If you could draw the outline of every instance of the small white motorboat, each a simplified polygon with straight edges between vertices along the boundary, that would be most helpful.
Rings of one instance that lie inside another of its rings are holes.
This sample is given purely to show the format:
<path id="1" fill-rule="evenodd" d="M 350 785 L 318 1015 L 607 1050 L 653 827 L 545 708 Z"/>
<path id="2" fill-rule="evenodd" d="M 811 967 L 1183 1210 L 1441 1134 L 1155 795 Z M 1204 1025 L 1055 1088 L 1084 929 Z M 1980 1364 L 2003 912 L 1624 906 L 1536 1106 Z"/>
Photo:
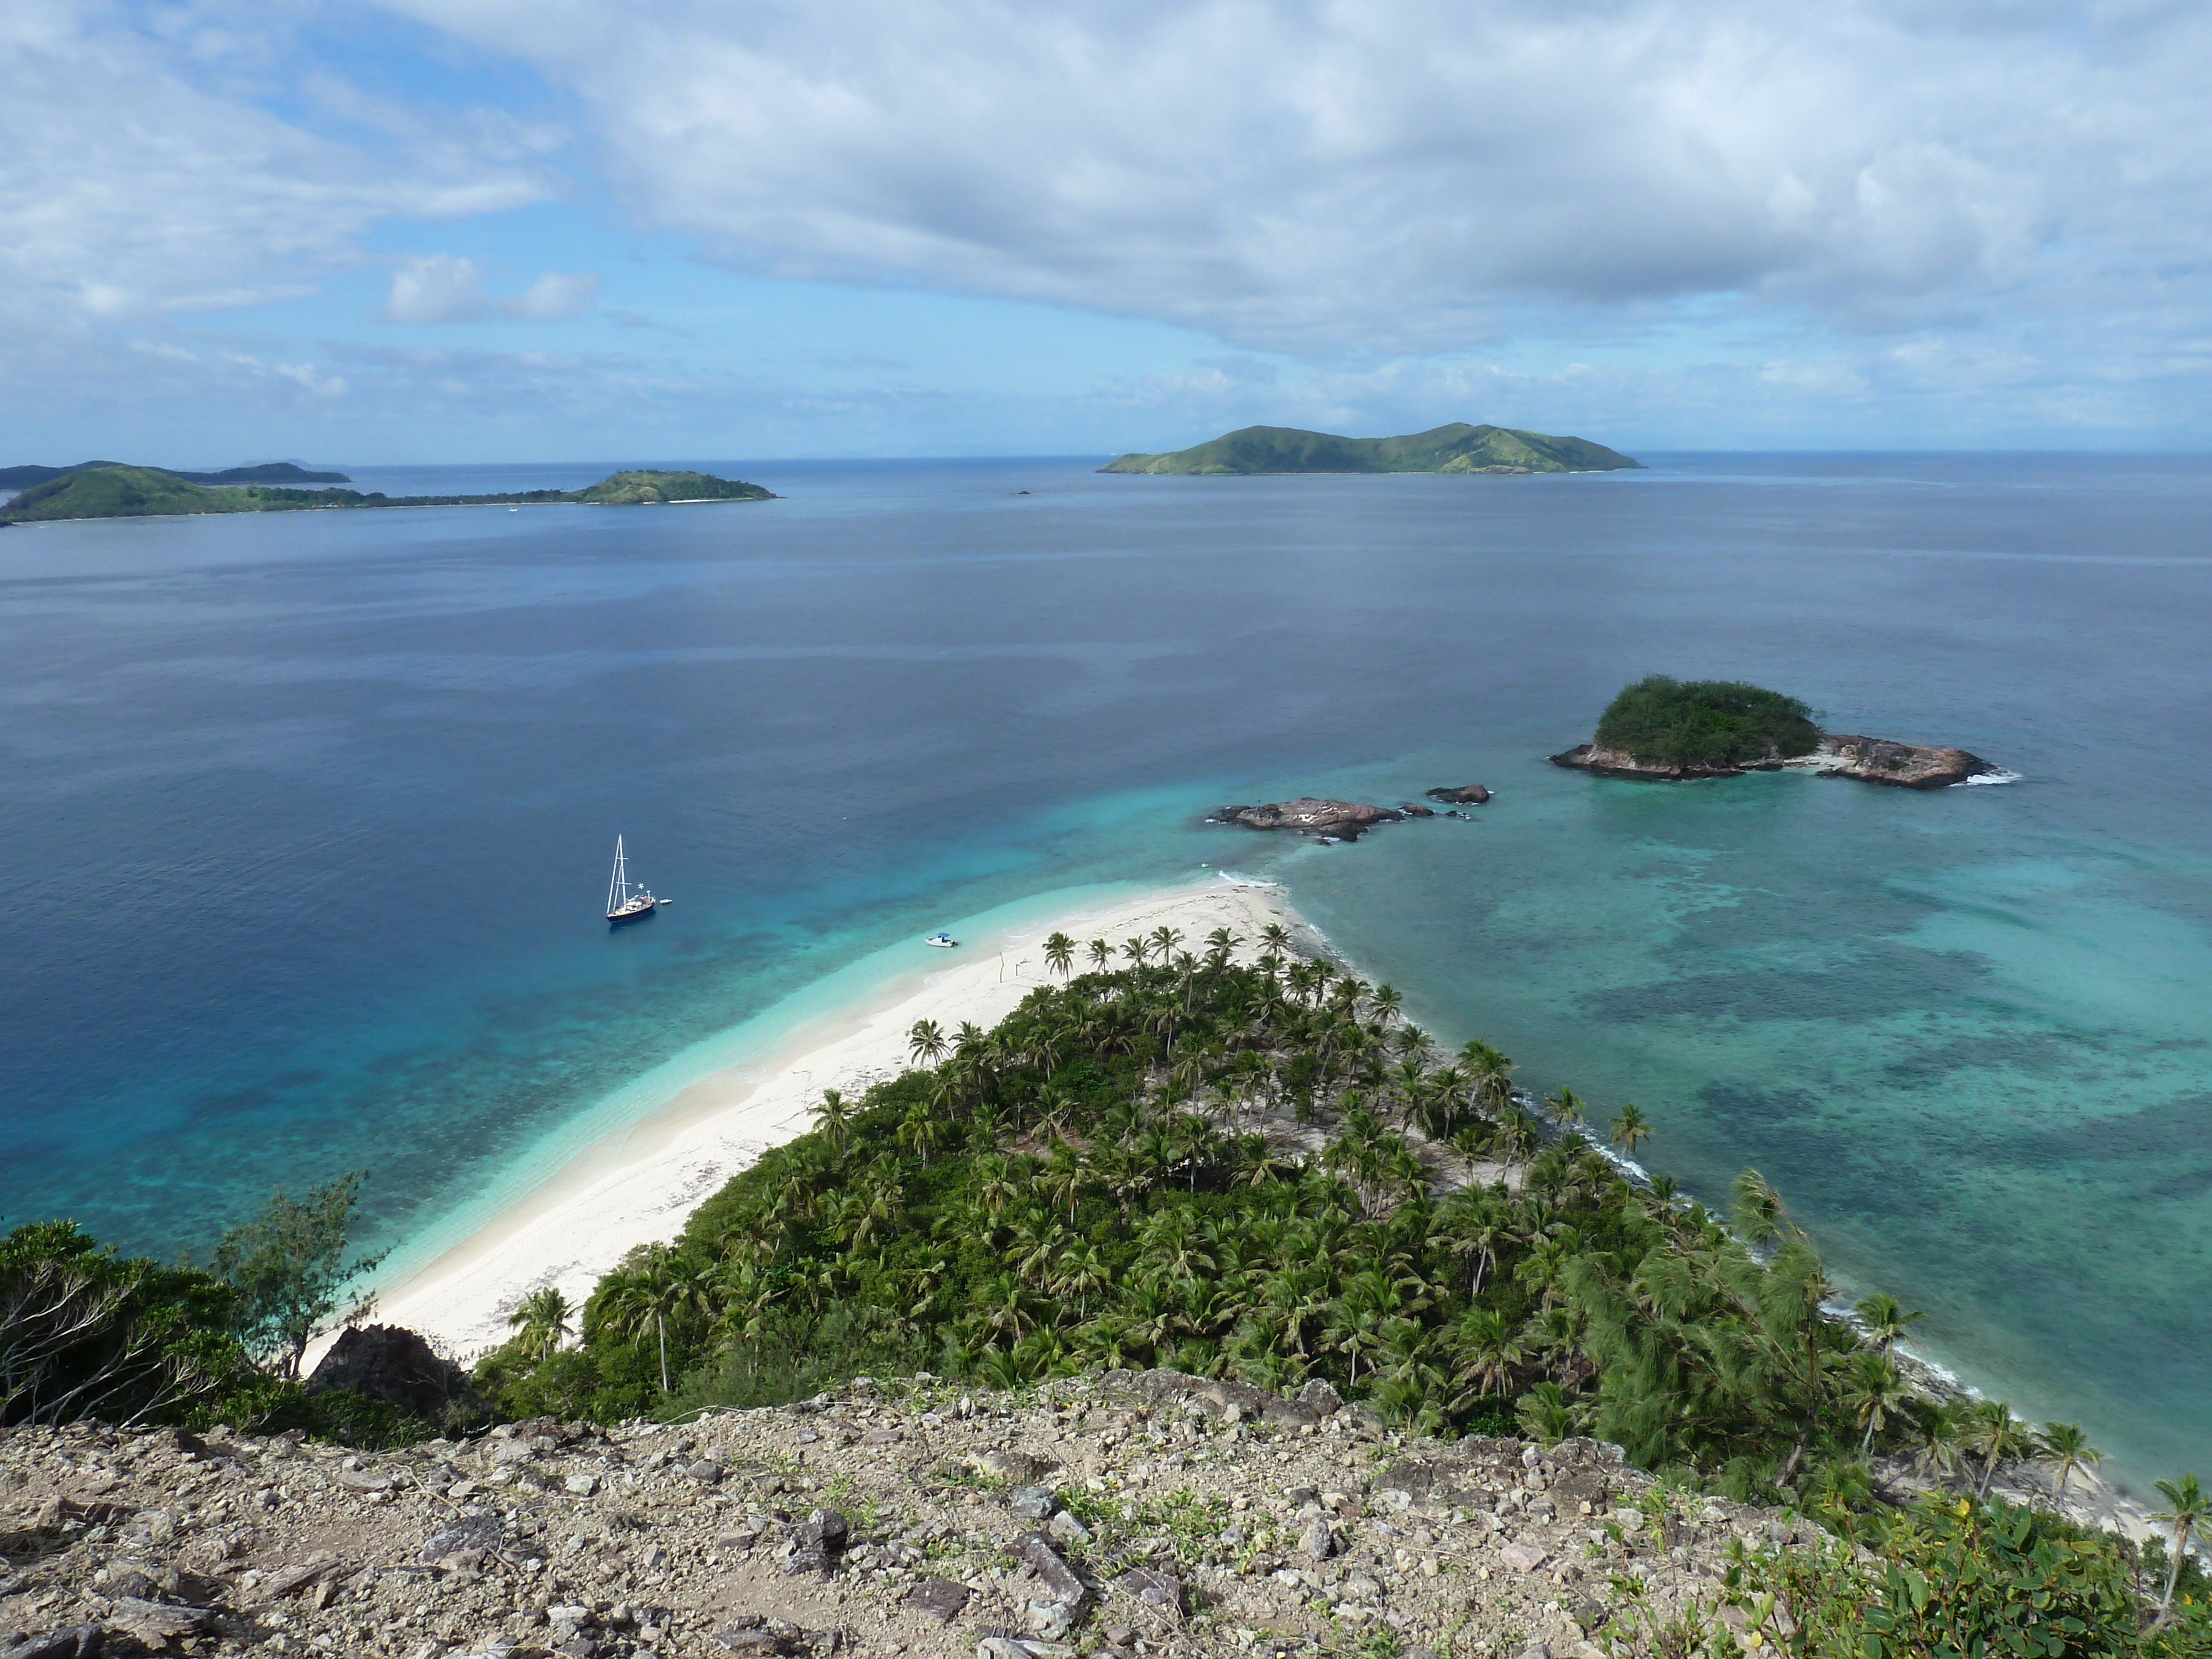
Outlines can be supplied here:
<path id="1" fill-rule="evenodd" d="M 941 931 L 927 937 L 925 943 L 931 946 L 939 948 L 953 948 L 958 942 L 948 933 Z"/>

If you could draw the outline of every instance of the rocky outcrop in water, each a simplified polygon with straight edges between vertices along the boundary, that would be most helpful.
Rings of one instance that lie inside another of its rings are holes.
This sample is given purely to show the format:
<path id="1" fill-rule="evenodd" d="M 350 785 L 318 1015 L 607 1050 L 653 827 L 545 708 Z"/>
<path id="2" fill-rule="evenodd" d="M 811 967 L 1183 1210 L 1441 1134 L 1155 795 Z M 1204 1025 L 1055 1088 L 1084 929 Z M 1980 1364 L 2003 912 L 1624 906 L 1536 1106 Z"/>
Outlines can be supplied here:
<path id="1" fill-rule="evenodd" d="M 1486 803 L 1491 798 L 1491 791 L 1477 782 L 1463 786 L 1431 787 L 1425 792 L 1427 798 L 1445 805 L 1479 805 Z"/>
<path id="2" fill-rule="evenodd" d="M 1407 815 L 1401 811 L 1369 805 L 1310 797 L 1285 802 L 1222 807 L 1208 815 L 1208 821 L 1265 831 L 1286 830 L 1327 839 L 1353 841 L 1377 823 L 1401 820 Z"/>
<path id="3" fill-rule="evenodd" d="M 1291 1398 L 1231 1380 L 1121 1370 L 1059 1380 L 1014 1396 L 929 1380 L 852 1385 L 796 1405 L 600 1428 L 535 1419 L 472 1439 L 376 1453 L 217 1431 L 206 1437 L 85 1425 L 0 1432 L 0 1656 L 168 1652 L 346 1659 L 700 1659 L 720 1653 L 810 1659 L 1073 1659 L 1346 1650 L 1347 1644 L 1601 1659 L 1598 1639 L 1636 1601 L 1669 1613 L 1717 1601 L 1729 1541 L 1812 1537 L 1809 1522 L 1655 1484 L 1593 1441 L 1431 1440 L 1397 1432 L 1317 1382 Z"/>
<path id="4" fill-rule="evenodd" d="M 1588 743 L 1549 757 L 1553 764 L 1622 779 L 1668 782 L 1739 776 L 1750 771 L 1804 770 L 1819 776 L 1850 778 L 1893 787 L 1924 790 L 1938 789 L 1998 770 L 1991 763 L 1961 749 L 1918 745 L 1855 735 L 1823 733 L 1813 752 L 1787 758 L 1777 753 L 1760 760 L 1732 764 L 1670 766 L 1644 761 L 1621 750 L 1601 749 Z"/>

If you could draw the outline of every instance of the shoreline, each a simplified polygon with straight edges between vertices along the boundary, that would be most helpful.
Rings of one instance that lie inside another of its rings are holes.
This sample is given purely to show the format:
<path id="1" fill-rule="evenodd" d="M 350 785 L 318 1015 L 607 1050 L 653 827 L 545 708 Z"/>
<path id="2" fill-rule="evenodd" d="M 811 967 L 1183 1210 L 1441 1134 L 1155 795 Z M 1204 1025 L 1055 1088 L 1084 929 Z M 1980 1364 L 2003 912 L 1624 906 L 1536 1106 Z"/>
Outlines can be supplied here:
<path id="1" fill-rule="evenodd" d="M 1053 982 L 1041 945 L 1052 931 L 1113 941 L 1166 924 L 1181 929 L 1188 949 L 1218 926 L 1241 936 L 1239 956 L 1256 954 L 1259 929 L 1275 921 L 1292 931 L 1297 948 L 1352 964 L 1320 929 L 1290 906 L 1281 884 L 1223 873 L 1206 882 L 1129 892 L 1074 888 L 967 919 L 957 959 L 941 965 L 886 960 L 911 954 L 902 944 L 835 971 L 704 1048 L 723 1047 L 846 978 L 859 981 L 858 992 L 800 1015 L 754 1050 L 660 1085 L 657 1104 L 560 1156 L 557 1167 L 462 1236 L 379 1289 L 374 1322 L 405 1325 L 466 1364 L 507 1339 L 507 1317 L 525 1295 L 548 1285 L 559 1288 L 579 1312 L 598 1280 L 635 1246 L 674 1238 L 697 1206 L 769 1151 L 807 1132 L 823 1088 L 856 1096 L 908 1068 L 907 1032 L 916 1019 L 934 1019 L 950 1034 L 963 1020 L 990 1029 L 1039 985 Z M 2078 1472 L 2062 1501 L 2040 1467 L 2008 1466 L 1991 1491 L 2142 1541 L 2168 1535 L 2148 1518 L 2148 1503 L 2096 1468 Z M 1899 1345 L 1898 1356 L 1916 1394 L 1983 1398 L 1981 1390 L 1915 1345 Z M 680 1055 L 600 1102 L 597 1114 L 684 1063 Z M 1601 1145 L 1600 1152 L 1638 1185 L 1650 1178 L 1640 1164 Z M 308 1370 L 337 1336 L 333 1329 L 309 1346 Z"/>
<path id="2" fill-rule="evenodd" d="M 466 1363 L 507 1338 L 507 1316 L 531 1291 L 551 1284 L 580 1307 L 598 1280 L 635 1246 L 675 1237 L 694 1208 L 768 1151 L 805 1133 L 824 1087 L 854 1094 L 907 1068 L 907 1032 L 917 1019 L 934 1018 L 949 1032 L 966 1019 L 988 1029 L 1049 977 L 1042 943 L 1055 929 L 1084 942 L 1101 935 L 1113 941 L 1164 925 L 1181 929 L 1188 949 L 1215 927 L 1229 927 L 1253 951 L 1260 928 L 1275 921 L 1310 939 L 1314 931 L 1286 905 L 1279 886 L 1224 876 L 1204 883 L 1051 903 L 1050 913 L 1016 917 L 963 942 L 951 962 L 914 966 L 903 945 L 876 955 L 879 971 L 854 995 L 801 1017 L 757 1050 L 677 1082 L 647 1111 L 562 1158 L 560 1166 L 459 1238 L 377 1288 L 374 1322 L 408 1326 Z M 778 1012 L 808 994 L 804 990 L 748 1024 L 774 1026 Z M 329 1332 L 309 1348 L 309 1369 L 337 1334 Z"/>

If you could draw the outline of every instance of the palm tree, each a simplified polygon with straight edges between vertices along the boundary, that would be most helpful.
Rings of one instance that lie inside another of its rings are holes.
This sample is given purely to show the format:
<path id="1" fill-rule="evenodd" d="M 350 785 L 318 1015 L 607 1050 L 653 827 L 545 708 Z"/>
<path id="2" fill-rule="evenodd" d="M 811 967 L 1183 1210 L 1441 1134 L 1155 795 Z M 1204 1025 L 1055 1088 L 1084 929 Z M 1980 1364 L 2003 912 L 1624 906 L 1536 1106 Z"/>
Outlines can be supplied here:
<path id="1" fill-rule="evenodd" d="M 1621 1147 L 1626 1155 L 1632 1157 L 1637 1146 L 1651 1136 L 1653 1131 L 1648 1121 L 1638 1108 L 1630 1103 L 1625 1103 L 1611 1121 L 1610 1139 L 1613 1144 Z"/>
<path id="2" fill-rule="evenodd" d="M 1095 1245 L 1085 1243 L 1069 1248 L 1060 1257 L 1050 1287 L 1058 1295 L 1075 1294 L 1079 1299 L 1079 1318 L 1087 1317 L 1087 1295 L 1106 1287 L 1111 1281 L 1111 1273 Z"/>
<path id="3" fill-rule="evenodd" d="M 634 1265 L 615 1275 L 606 1311 L 618 1328 L 632 1337 L 641 1337 L 650 1328 L 658 1339 L 661 1391 L 665 1395 L 671 1389 L 667 1361 L 667 1321 L 684 1312 L 696 1310 L 711 1317 L 717 1285 L 708 1267 L 679 1256 L 664 1244 L 647 1247 Z"/>
<path id="4" fill-rule="evenodd" d="M 1164 924 L 1155 929 L 1149 937 L 1151 944 L 1157 951 L 1159 959 L 1163 964 L 1168 963 L 1184 937 L 1181 931 Z"/>
<path id="5" fill-rule="evenodd" d="M 2175 1538 L 2167 1577 L 2160 1604 L 2160 1622 L 2167 1617 L 2183 1559 L 2186 1554 L 2191 1535 L 2205 1522 L 2212 1504 L 2193 1473 L 2181 1474 L 2178 1482 L 2161 1480 L 2154 1483 L 2157 1491 L 2166 1499 L 2169 1508 L 2148 1517 L 2172 1526 Z"/>
<path id="6" fill-rule="evenodd" d="M 1261 931 L 1261 940 L 1267 949 L 1279 953 L 1286 952 L 1291 945 L 1291 937 L 1286 928 L 1279 923 L 1271 922 L 1265 925 Z"/>
<path id="7" fill-rule="evenodd" d="M 942 1060 L 951 1047 L 937 1022 L 926 1018 L 916 1021 L 908 1032 L 908 1047 L 914 1061 L 933 1065 Z"/>
<path id="8" fill-rule="evenodd" d="M 1075 949 L 1074 942 L 1063 933 L 1055 931 L 1048 937 L 1043 946 L 1045 958 L 1049 970 L 1059 974 L 1066 980 L 1072 969 Z"/>
<path id="9" fill-rule="evenodd" d="M 1473 1084 L 1477 1108 L 1493 1117 L 1512 1103 L 1510 1077 L 1514 1063 L 1494 1046 L 1477 1039 L 1462 1046 L 1460 1057 Z"/>
<path id="10" fill-rule="evenodd" d="M 823 1091 L 820 1103 L 811 1110 L 817 1129 L 836 1152 L 842 1152 L 851 1128 L 852 1117 L 840 1090 L 830 1088 Z"/>
<path id="11" fill-rule="evenodd" d="M 1547 1102 L 1555 1117 L 1562 1124 L 1572 1128 L 1585 1121 L 1586 1103 L 1570 1088 L 1563 1086 Z"/>
<path id="12" fill-rule="evenodd" d="M 1966 1407 L 1963 1401 L 1946 1400 L 1922 1411 L 1921 1442 L 1914 1461 L 1922 1470 L 1931 1475 L 1948 1474 L 1955 1468 L 1966 1437 Z"/>
<path id="13" fill-rule="evenodd" d="M 1380 1022 L 1387 1027 L 1399 1013 L 1403 1001 L 1402 994 L 1388 983 L 1377 985 L 1370 994 L 1368 1000 L 1376 1011 Z"/>
<path id="14" fill-rule="evenodd" d="M 2037 1460 L 2052 1465 L 2057 1470 L 2057 1493 L 2063 1500 L 2067 1480 L 2077 1469 L 2086 1475 L 2104 1458 L 2104 1453 L 2090 1444 L 2082 1425 L 2052 1421 L 2045 1423 L 2041 1435 L 2037 1437 Z"/>
<path id="15" fill-rule="evenodd" d="M 573 1309 L 558 1287 L 545 1285 L 524 1297 L 508 1320 L 509 1328 L 518 1331 L 517 1342 L 526 1357 L 540 1362 L 559 1348 L 563 1340 L 574 1333 L 568 1319 Z"/>
<path id="16" fill-rule="evenodd" d="M 1124 941 L 1121 948 L 1121 956 L 1133 966 L 1141 967 L 1147 960 L 1152 947 L 1150 939 L 1146 937 L 1133 936 Z"/>
<path id="17" fill-rule="evenodd" d="M 1905 1334 L 1909 1326 L 1926 1316 L 1921 1310 L 1905 1311 L 1894 1297 L 1878 1291 L 1859 1301 L 1854 1310 L 1863 1323 L 1865 1335 L 1873 1340 L 1880 1352 L 1887 1353 L 1897 1340 Z"/>
<path id="18" fill-rule="evenodd" d="M 1874 1437 L 1911 1397 L 1911 1389 L 1893 1363 L 1882 1352 L 1860 1350 L 1850 1356 L 1843 1393 L 1844 1401 L 1865 1426 L 1857 1455 L 1863 1459 L 1868 1455 Z"/>
<path id="19" fill-rule="evenodd" d="M 1514 1377 L 1528 1358 L 1520 1342 L 1518 1331 L 1504 1314 L 1492 1309 L 1475 1307 L 1464 1311 L 1451 1325 L 1449 1340 L 1464 1365 L 1466 1379 L 1486 1396 L 1509 1393 Z"/>
<path id="20" fill-rule="evenodd" d="M 1973 1404 L 1968 1430 L 1970 1443 L 1984 1456 L 1984 1467 L 1976 1491 L 1977 1498 L 1985 1498 L 1999 1464 L 2014 1458 L 2031 1443 L 2027 1427 L 2012 1414 L 2008 1401 L 1978 1401 Z"/>
<path id="21" fill-rule="evenodd" d="M 1112 949 L 1103 939 L 1094 938 L 1087 943 L 1086 952 L 1095 971 L 1103 973 L 1109 968 L 1112 957 Z"/>

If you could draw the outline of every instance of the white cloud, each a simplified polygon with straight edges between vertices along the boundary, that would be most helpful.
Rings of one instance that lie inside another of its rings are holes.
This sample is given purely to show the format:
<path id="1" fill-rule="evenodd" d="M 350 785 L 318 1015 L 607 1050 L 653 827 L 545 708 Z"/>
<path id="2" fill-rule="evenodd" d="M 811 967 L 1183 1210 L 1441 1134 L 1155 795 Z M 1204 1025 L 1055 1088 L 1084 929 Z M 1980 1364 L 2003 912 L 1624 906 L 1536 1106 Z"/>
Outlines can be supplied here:
<path id="1" fill-rule="evenodd" d="M 594 305 L 600 283 L 597 273 L 587 271 L 564 275 L 549 272 L 540 275 L 525 293 L 501 301 L 501 313 L 517 319 L 544 321 L 572 319 L 587 313 Z"/>
<path id="2" fill-rule="evenodd" d="M 2165 290 L 2177 266 L 2212 255 L 2212 156 L 2199 106 L 2212 71 L 2212 27 L 2202 9 L 1838 3 L 1779 8 L 1762 0 L 1576 0 L 1537 9 L 1492 0 L 845 0 L 738 9 L 690 0 L 646 9 L 587 0 L 386 0 L 487 49 L 522 55 L 581 99 L 624 202 L 646 224 L 687 232 L 729 266 L 772 274 L 922 284 L 1175 320 L 1240 343 L 1304 353 L 1450 350 L 1492 337 L 1528 308 L 1601 313 L 1710 296 L 1875 331 L 1916 328 L 2051 279 L 2053 249 L 2087 247 L 2104 283 Z M 2166 210 L 2145 211 L 2129 180 L 2154 180 Z"/>
<path id="3" fill-rule="evenodd" d="M 9 0 L 0 10 L 0 376 L 27 329 L 61 337 L 85 326 L 178 312 L 232 309 L 312 293 L 331 276 L 363 264 L 362 235 L 386 218 L 433 219 L 504 210 L 546 198 L 554 189 L 534 153 L 495 121 L 374 137 L 367 143 L 327 137 L 261 108 L 258 98 L 283 80 L 273 67 L 295 51 L 282 7 L 233 18 L 216 0 L 188 0 L 148 13 L 112 0 Z"/>
<path id="4" fill-rule="evenodd" d="M 588 313 L 595 302 L 600 283 L 596 272 L 543 273 L 523 293 L 495 299 L 484 288 L 485 270 L 475 260 L 449 254 L 410 257 L 394 274 L 388 298 L 377 314 L 382 321 L 400 324 L 425 325 L 480 321 L 493 318 L 538 321 L 570 320 Z"/>
<path id="5" fill-rule="evenodd" d="M 384 321 L 404 324 L 434 324 L 478 320 L 492 314 L 492 302 L 483 291 L 481 270 L 472 259 L 441 254 L 410 258 L 393 276 L 389 296 L 380 313 Z"/>

